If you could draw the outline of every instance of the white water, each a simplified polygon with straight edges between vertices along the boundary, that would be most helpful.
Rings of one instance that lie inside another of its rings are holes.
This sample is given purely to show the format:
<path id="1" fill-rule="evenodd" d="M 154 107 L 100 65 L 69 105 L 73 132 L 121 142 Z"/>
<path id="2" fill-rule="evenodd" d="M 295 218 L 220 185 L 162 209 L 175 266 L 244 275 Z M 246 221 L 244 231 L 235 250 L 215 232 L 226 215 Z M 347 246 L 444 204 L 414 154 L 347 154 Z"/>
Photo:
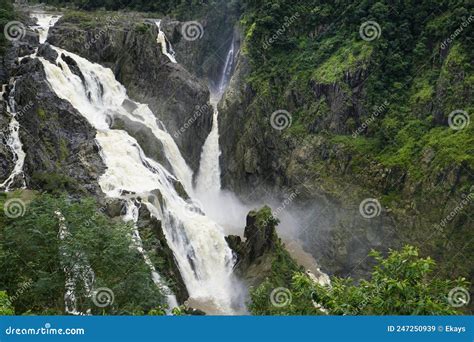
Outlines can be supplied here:
<path id="1" fill-rule="evenodd" d="M 15 99 L 15 81 L 13 81 L 12 89 L 10 92 L 7 104 L 7 111 L 11 116 L 11 120 L 9 126 L 9 136 L 7 140 L 7 145 L 11 150 L 15 164 L 11 174 L 4 182 L 0 184 L 0 189 L 5 189 L 5 191 L 9 191 L 17 178 L 21 177 L 22 184 L 21 188 L 26 188 L 26 185 L 23 174 L 23 168 L 26 155 L 23 150 L 23 146 L 19 136 L 20 125 L 16 118 L 17 115 L 22 115 L 22 113 L 17 113 Z M 32 13 L 32 17 L 37 19 L 37 25 L 31 27 L 39 33 L 39 43 L 42 44 L 46 41 L 49 30 L 60 18 L 60 15 L 54 15 L 43 13 Z M 0 93 L 0 98 L 3 99 L 3 95 L 5 91 L 5 84 Z M 36 56 L 36 52 L 28 57 L 34 58 Z M 20 62 L 25 56 L 17 59 Z"/>
<path id="2" fill-rule="evenodd" d="M 32 17 L 37 19 L 37 24 L 31 28 L 35 29 L 38 32 L 39 36 L 39 43 L 42 44 L 46 42 L 48 34 L 50 27 L 54 26 L 56 22 L 60 19 L 61 15 L 55 15 L 44 13 L 38 13 L 36 12 L 31 14 Z"/>
<path id="3" fill-rule="evenodd" d="M 14 98 L 15 94 L 15 83 L 14 81 L 7 103 L 7 111 L 11 116 L 9 127 L 9 136 L 6 143 L 12 153 L 15 164 L 11 174 L 4 182 L 0 184 L 0 189 L 5 189 L 5 191 L 9 191 L 15 180 L 19 177 L 21 177 L 22 184 L 22 188 L 26 188 L 26 185 L 23 174 L 23 167 L 26 155 L 23 150 L 23 146 L 19 136 L 20 125 L 16 118 L 17 114 L 16 107 L 16 103 Z M 3 95 L 5 91 L 5 86 L 2 86 L 2 91 L 0 94 L 0 98 L 3 99 Z"/>
<path id="4" fill-rule="evenodd" d="M 161 20 L 156 20 L 155 23 L 158 29 L 157 43 L 161 44 L 161 49 L 163 54 L 168 57 L 169 60 L 173 63 L 177 63 L 174 50 L 173 50 L 171 45 L 167 39 L 165 34 L 161 29 Z M 169 52 L 168 50 L 169 47 Z"/>
<path id="5" fill-rule="evenodd" d="M 211 99 L 211 103 L 214 109 L 212 129 L 206 140 L 201 153 L 200 167 L 196 183 L 195 194 L 202 205 L 207 215 L 226 228 L 226 234 L 242 235 L 242 229 L 245 225 L 245 219 L 249 211 L 255 208 L 253 205 L 244 205 L 232 192 L 226 191 L 221 189 L 221 172 L 219 159 L 221 154 L 219 143 L 218 111 L 217 106 L 228 84 L 233 71 L 236 52 L 236 47 L 233 39 L 227 55 L 217 87 L 212 90 Z"/>
<path id="6" fill-rule="evenodd" d="M 77 304 L 76 287 L 79 282 L 82 281 L 87 296 L 90 297 L 92 293 L 93 285 L 95 278 L 95 274 L 83 254 L 68 250 L 68 240 L 71 235 L 65 221 L 66 221 L 64 217 L 60 211 L 55 211 L 54 213 L 58 219 L 59 223 L 59 232 L 58 236 L 61 243 L 59 248 L 62 259 L 61 262 L 66 278 L 65 283 L 65 292 L 64 296 L 65 308 L 65 312 L 72 315 L 85 315 L 77 309 Z M 90 308 L 86 313 L 90 315 Z"/>
<path id="7" fill-rule="evenodd" d="M 160 212 L 165 235 L 168 243 L 175 255 L 183 278 L 192 299 L 213 303 L 218 313 L 231 314 L 234 300 L 238 294 L 232 272 L 234 262 L 232 252 L 227 245 L 222 229 L 207 217 L 201 214 L 200 210 L 180 197 L 172 184 L 179 179 L 187 191 L 192 195 L 192 173 L 170 135 L 159 127 L 163 127 L 146 105 L 137 103 L 138 108 L 131 113 L 122 107 L 123 101 L 128 98 L 124 87 L 116 81 L 111 70 L 90 62 L 85 59 L 61 49 L 52 47 L 57 50 L 59 56 L 63 53 L 73 58 L 77 63 L 85 78 L 85 86 L 80 78 L 72 73 L 67 65 L 58 57 L 57 63 L 59 67 L 41 58 L 49 83 L 58 96 L 70 102 L 97 130 L 96 139 L 101 149 L 101 156 L 107 168 L 105 174 L 100 177 L 99 184 L 108 197 L 123 198 L 122 191 L 128 191 L 146 199 L 152 190 L 158 189 L 164 198 L 161 207 L 149 202 L 145 204 L 155 208 L 154 212 Z M 136 140 L 124 131 L 109 128 L 110 117 L 126 116 L 133 121 L 149 127 L 163 145 L 165 154 L 172 167 L 176 177 L 171 174 L 158 163 L 146 156 Z M 194 210 L 189 210 L 190 205 Z"/>
<path id="8" fill-rule="evenodd" d="M 133 226 L 132 237 L 135 247 L 144 259 L 146 264 L 149 268 L 151 272 L 153 281 L 156 286 L 160 289 L 162 294 L 165 296 L 168 307 L 167 312 L 170 313 L 172 309 L 179 306 L 176 297 L 160 276 L 151 260 L 143 246 L 142 240 L 138 230 L 137 224 L 139 217 L 139 212 L 140 204 L 130 199 L 127 201 L 126 208 L 127 210 L 124 219 L 126 221 L 133 221 Z"/>
<path id="9" fill-rule="evenodd" d="M 206 140 L 201 155 L 200 167 L 196 184 L 196 192 L 201 198 L 205 197 L 206 202 L 219 195 L 221 188 L 221 172 L 219 162 L 219 158 L 221 154 L 219 143 L 218 112 L 217 106 L 225 90 L 232 72 L 235 53 L 234 41 L 232 41 L 231 46 L 228 52 L 219 83 L 216 91 L 211 95 L 211 104 L 214 110 L 213 115 L 213 122 L 211 131 Z"/>

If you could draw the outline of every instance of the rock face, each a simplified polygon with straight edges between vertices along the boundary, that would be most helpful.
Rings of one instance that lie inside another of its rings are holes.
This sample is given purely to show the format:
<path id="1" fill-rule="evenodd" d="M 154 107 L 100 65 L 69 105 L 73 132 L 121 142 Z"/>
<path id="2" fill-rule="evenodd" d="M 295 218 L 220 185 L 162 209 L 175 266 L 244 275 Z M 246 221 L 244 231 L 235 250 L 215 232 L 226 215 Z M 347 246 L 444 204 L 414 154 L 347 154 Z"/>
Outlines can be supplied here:
<path id="1" fill-rule="evenodd" d="M 155 254 L 160 258 L 161 264 L 157 268 L 158 273 L 162 276 L 171 281 L 169 286 L 175 295 L 179 303 L 184 303 L 189 296 L 172 251 L 168 246 L 161 224 L 161 222 L 151 215 L 148 209 L 142 205 L 139 211 L 139 219 L 137 224 L 145 249 Z"/>
<path id="2" fill-rule="evenodd" d="M 104 172 L 105 168 L 98 153 L 98 148 L 95 142 L 95 131 L 89 123 L 67 102 L 57 97 L 47 82 L 44 70 L 40 61 L 27 57 L 39 43 L 33 39 L 28 39 L 12 46 L 4 58 L 4 68 L 2 72 L 12 78 L 7 87 L 3 98 L 13 95 L 16 105 L 16 118 L 20 125 L 20 137 L 26 157 L 23 169 L 27 188 L 47 190 L 66 190 L 71 193 L 101 196 L 102 194 L 97 182 L 100 175 Z M 4 110 L 1 121 L 1 129 L 4 133 L 10 120 L 9 116 Z M 2 180 L 9 174 L 3 171 L 7 168 L 2 167 Z M 12 169 L 11 157 L 5 159 Z M 45 46 L 43 50 L 44 55 L 50 54 Z M 15 61 L 18 57 L 24 57 L 19 64 Z M 2 159 L 2 166 L 6 163 Z M 3 147 L 1 152 L 5 153 Z"/>
<path id="3" fill-rule="evenodd" d="M 187 21 L 188 22 L 164 19 L 162 23 L 162 27 L 178 57 L 178 62 L 184 66 L 192 73 L 201 79 L 206 80 L 211 88 L 216 88 L 220 79 L 221 73 L 230 47 L 234 40 L 239 37 L 239 32 L 235 28 L 235 24 L 238 20 L 239 14 L 236 10 L 230 10 L 223 8 L 216 13 L 212 11 L 199 20 Z M 227 6 L 223 0 L 218 6 Z M 234 41 L 234 45 L 240 43 Z"/>
<path id="4" fill-rule="evenodd" d="M 426 253 L 450 260 L 449 255 L 455 253 L 455 249 L 449 250 L 439 246 L 450 237 L 445 229 L 443 233 L 433 231 L 432 227 L 437 225 L 458 206 L 460 201 L 468 195 L 469 189 L 465 184 L 473 184 L 472 170 L 467 163 L 447 165 L 441 169 L 433 163 L 437 157 L 434 149 L 426 145 L 418 164 L 422 178 L 402 167 L 388 167 L 378 160 L 359 153 L 333 138 L 342 136 L 351 139 L 351 133 L 365 120 L 363 115 L 374 111 L 363 106 L 367 96 L 367 65 L 346 72 L 338 82 L 327 82 L 313 78 L 297 86 L 291 83 L 277 96 L 258 94 L 246 81 L 252 71 L 245 54 L 241 54 L 229 87 L 219 105 L 219 119 L 222 179 L 223 186 L 247 198 L 257 199 L 267 192 L 277 192 L 283 187 L 299 190 L 297 202 L 311 213 L 305 220 L 299 237 L 305 242 L 305 249 L 313 254 L 320 264 L 332 273 L 357 277 L 365 274 L 370 266 L 362 262 L 371 248 L 385 250 L 390 247 L 396 248 L 405 243 L 416 244 L 427 239 L 422 236 L 435 236 L 439 242 L 427 241 L 424 245 Z M 269 117 L 278 109 L 284 109 L 293 114 L 303 111 L 308 113 L 306 122 L 280 131 L 272 127 Z M 365 198 L 377 198 L 380 203 L 379 215 L 369 220 L 359 214 L 359 205 Z M 451 73 L 442 73 L 436 89 L 437 95 L 446 92 L 446 84 L 454 85 L 464 74 L 455 70 Z M 460 235 L 467 234 L 472 221 L 464 209 L 464 214 L 458 215 L 449 223 L 453 230 L 461 226 Z M 432 112 L 434 121 L 446 124 L 438 99 L 433 104 L 422 107 Z M 279 89 L 287 80 L 273 78 L 267 87 Z M 275 103 L 284 103 L 284 108 L 275 108 Z M 379 116 L 388 108 L 385 104 L 380 110 Z"/>
<path id="5" fill-rule="evenodd" d="M 116 77 L 127 89 L 129 96 L 136 101 L 148 104 L 154 113 L 164 124 L 169 132 L 174 138 L 187 162 L 194 171 L 198 170 L 202 147 L 210 131 L 212 124 L 212 111 L 209 101 L 209 92 L 206 85 L 190 73 L 180 64 L 174 64 L 161 52 L 161 45 L 157 43 L 158 29 L 152 20 L 146 20 L 142 16 L 119 13 L 102 18 L 88 17 L 80 20 L 73 16 L 63 18 L 50 30 L 48 42 L 110 68 L 114 71 Z M 94 24 L 88 25 L 86 20 L 93 20 Z"/>
<path id="6" fill-rule="evenodd" d="M 245 242 L 238 236 L 230 236 L 226 237 L 229 246 L 234 252 L 237 258 L 235 269 L 237 274 L 250 286 L 254 286 L 260 284 L 264 279 L 270 275 L 272 264 L 273 254 L 280 246 L 280 242 L 275 229 L 277 223 L 273 218 L 269 207 L 265 207 L 257 211 L 251 211 L 248 215 L 244 234 Z"/>

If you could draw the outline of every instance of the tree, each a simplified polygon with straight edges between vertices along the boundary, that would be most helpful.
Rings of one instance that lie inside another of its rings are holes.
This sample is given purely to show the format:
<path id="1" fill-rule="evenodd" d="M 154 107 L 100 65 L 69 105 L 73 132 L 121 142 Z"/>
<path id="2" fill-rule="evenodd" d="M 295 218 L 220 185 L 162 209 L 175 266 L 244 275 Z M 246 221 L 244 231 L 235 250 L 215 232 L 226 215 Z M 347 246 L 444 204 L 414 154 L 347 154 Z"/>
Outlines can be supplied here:
<path id="1" fill-rule="evenodd" d="M 97 209 L 95 200 L 86 198 L 78 200 L 64 195 L 57 197 L 45 194 L 35 194 L 35 199 L 24 205 L 25 209 L 23 216 L 12 218 L 5 216 L 3 209 L 0 213 L 0 278 L 0 289 L 16 294 L 25 282 L 31 284 L 12 300 L 17 314 L 62 314 L 64 310 L 64 297 L 66 277 L 65 268 L 72 270 L 73 274 L 79 276 L 75 280 L 75 293 L 78 310 L 85 312 L 89 309 L 95 314 L 142 314 L 163 303 L 163 296 L 152 280 L 149 267 L 145 263 L 142 256 L 133 245 L 131 234 L 131 226 L 119 220 L 112 220 Z M 108 294 L 111 299 L 110 305 L 100 307 L 94 303 L 94 292 L 86 286 L 87 280 L 93 283 L 93 289 L 105 289 L 109 292 L 98 292 Z M 64 224 L 68 232 L 63 239 L 59 238 L 61 224 L 58 213 L 64 218 Z M 89 265 L 93 272 L 93 280 L 88 277 L 92 274 L 86 271 Z M 1 208 L 4 199 L 0 198 Z"/>
<path id="2" fill-rule="evenodd" d="M 250 311 L 255 314 L 276 314 L 303 315 L 321 313 L 319 306 L 328 314 L 337 315 L 452 315 L 457 314 L 461 312 L 450 304 L 449 294 L 452 289 L 459 287 L 469 289 L 468 282 L 463 278 L 454 281 L 436 278 L 433 274 L 436 264 L 431 258 L 420 258 L 417 249 L 411 246 L 405 246 L 401 251 L 391 250 L 385 259 L 379 252 L 374 251 L 370 254 L 377 262 L 372 271 L 370 280 L 361 280 L 358 284 L 351 278 L 346 279 L 334 277 L 330 286 L 322 286 L 314 282 L 304 273 L 294 273 L 288 289 L 291 299 L 285 306 L 279 306 L 272 303 L 270 291 L 274 291 L 272 284 L 266 282 L 251 292 L 251 298 Z"/>
<path id="3" fill-rule="evenodd" d="M 11 302 L 6 292 L 4 291 L 0 291 L 0 316 L 7 315 L 14 315 L 14 310 L 11 304 Z"/>

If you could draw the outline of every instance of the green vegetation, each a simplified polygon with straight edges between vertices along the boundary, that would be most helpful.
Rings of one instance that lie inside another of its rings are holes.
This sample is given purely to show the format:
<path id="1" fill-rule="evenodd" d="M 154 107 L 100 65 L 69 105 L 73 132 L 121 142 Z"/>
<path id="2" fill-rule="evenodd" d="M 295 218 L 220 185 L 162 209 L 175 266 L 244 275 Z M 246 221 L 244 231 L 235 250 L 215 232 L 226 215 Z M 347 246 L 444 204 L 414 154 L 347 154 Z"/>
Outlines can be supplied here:
<path id="1" fill-rule="evenodd" d="M 4 50 L 7 45 L 8 42 L 4 35 L 4 29 L 6 24 L 11 21 L 15 19 L 15 17 L 11 0 L 0 0 L 0 54 L 3 54 Z"/>
<path id="2" fill-rule="evenodd" d="M 273 138 L 275 133 L 268 123 L 269 116 L 275 109 L 286 109 L 292 114 L 292 125 L 278 136 L 282 145 L 291 149 L 279 150 L 275 155 L 296 155 L 295 151 L 310 151 L 303 162 L 292 157 L 286 176 L 299 184 L 292 163 L 311 173 L 315 180 L 315 185 L 330 195 L 349 203 L 355 202 L 369 192 L 381 200 L 402 228 L 397 230 L 397 243 L 417 246 L 427 255 L 431 255 L 439 262 L 440 272 L 453 277 L 462 274 L 474 277 L 463 260 L 473 256 L 473 249 L 466 245 L 465 236 L 472 236 L 472 210 L 466 207 L 440 234 L 433 232 L 432 224 L 437 224 L 455 208 L 472 186 L 474 173 L 473 76 L 474 44 L 473 3 L 465 1 L 418 1 L 410 4 L 363 0 L 330 2 L 302 0 L 244 0 L 242 23 L 244 30 L 243 52 L 252 66 L 247 82 L 252 90 L 247 93 L 254 99 L 247 108 L 245 128 L 257 126 Z M 470 124 L 458 130 L 448 127 L 448 116 L 455 110 L 465 111 L 470 118 Z M 361 24 L 374 20 L 380 27 L 380 37 L 366 42 L 360 35 Z M 248 146 L 257 130 L 249 130 L 249 135 L 242 134 L 235 146 Z M 466 246 L 465 255 L 457 252 L 458 246 Z M 286 18 L 293 17 L 297 19 L 285 27 Z M 459 33 L 451 42 L 446 41 L 455 31 Z M 345 192 L 349 183 L 354 190 L 350 193 Z M 270 44 L 269 39 L 276 36 Z"/>
<path id="3" fill-rule="evenodd" d="M 254 68 L 249 80 L 260 103 L 274 103 L 275 108 L 285 108 L 288 100 L 284 95 L 290 89 L 302 96 L 304 105 L 294 110 L 293 127 L 287 132 L 300 138 L 314 134 L 312 127 L 318 124 L 321 111 L 315 110 L 313 104 L 322 101 L 307 90 L 309 83 L 324 84 L 336 84 L 345 92 L 343 102 L 351 98 L 353 85 L 363 81 L 365 90 L 361 105 L 368 110 L 359 117 L 348 118 L 343 128 L 331 134 L 350 134 L 373 113 L 369 110 L 389 100 L 389 109 L 370 124 L 368 129 L 357 139 L 347 139 L 344 143 L 357 151 L 358 139 L 372 138 L 377 141 L 352 159 L 367 157 L 389 167 L 398 166 L 412 171 L 420 177 L 418 165 L 424 151 L 421 147 L 435 140 L 442 134 L 451 136 L 438 142 L 436 148 L 444 156 L 433 161 L 435 167 L 439 168 L 466 163 L 473 169 L 472 161 L 462 149 L 453 150 L 452 142 L 473 148 L 474 126 L 470 125 L 464 132 L 454 132 L 446 126 L 448 113 L 456 109 L 462 109 L 471 114 L 474 108 L 472 100 L 473 70 L 473 52 L 472 27 L 468 26 L 448 48 L 446 58 L 441 57 L 441 45 L 469 16 L 472 11 L 472 5 L 462 1 L 451 3 L 436 1 L 439 15 L 432 14 L 433 1 L 423 1 L 407 6 L 400 3 L 388 5 L 382 2 L 366 1 L 345 1 L 329 3 L 317 1 L 247 1 L 245 5 L 242 23 L 246 30 L 244 46 Z M 372 41 L 363 41 L 359 35 L 360 24 L 368 20 L 375 20 L 381 27 L 381 37 Z M 271 45 L 267 40 L 280 30 L 289 14 L 297 16 L 297 20 L 286 29 Z M 430 114 L 434 106 L 439 106 L 444 119 L 434 119 Z M 435 91 L 441 84 L 445 90 L 441 95 Z M 364 75 L 365 80 L 355 80 L 356 74 Z M 352 85 L 347 79 L 347 74 L 352 80 Z M 317 131 L 328 132 L 323 127 Z"/>
<path id="4" fill-rule="evenodd" d="M 64 267 L 72 268 L 76 264 L 75 290 L 78 309 L 83 312 L 90 310 L 95 314 L 143 314 L 163 304 L 163 297 L 151 279 L 150 272 L 141 255 L 132 247 L 131 228 L 128 224 L 110 219 L 99 210 L 94 200 L 90 199 L 78 200 L 64 196 L 55 197 L 45 194 L 34 194 L 33 198 L 17 193 L 12 198 L 21 198 L 24 215 L 16 218 L 7 217 L 3 209 L 0 214 L 0 290 L 16 295 L 11 303 L 17 314 L 64 314 L 64 298 L 66 277 Z M 85 286 L 87 278 L 93 282 L 93 289 L 105 287 L 113 291 L 114 299 L 112 304 L 103 308 L 97 307 L 93 302 L 93 294 Z M 59 237 L 60 223 L 60 215 L 64 216 L 68 233 L 62 241 Z M 85 273 L 88 264 L 94 272 L 93 279 Z M 1 208 L 5 206 L 6 199 L 4 195 L 0 200 Z M 0 309 L 6 306 L 0 300 Z"/>
<path id="5" fill-rule="evenodd" d="M 164 14 L 169 15 L 173 14 L 179 17 L 190 18 L 195 18 L 205 14 L 219 6 L 225 6 L 229 8 L 233 8 L 238 7 L 238 1 L 234 0 L 230 1 L 208 0 L 148 0 L 123 0 L 119 1 L 111 0 L 47 0 L 41 1 L 54 6 L 62 6 L 66 5 L 73 6 L 79 9 L 86 10 L 95 10 L 99 9 L 112 10 L 126 9 L 145 12 L 153 12 L 159 14 Z"/>
<path id="6" fill-rule="evenodd" d="M 369 280 L 362 280 L 356 284 L 352 279 L 332 278 L 331 286 L 322 286 L 314 282 L 310 277 L 300 272 L 294 272 L 291 280 L 284 284 L 275 282 L 270 278 L 251 292 L 251 301 L 249 308 L 253 314 L 264 315 L 298 315 L 321 314 L 325 313 L 333 315 L 454 315 L 463 312 L 450 304 L 449 292 L 458 286 L 469 290 L 469 284 L 462 278 L 454 281 L 437 278 L 435 262 L 430 258 L 420 258 L 416 248 L 408 246 L 399 251 L 391 251 L 385 259 L 380 253 L 373 251 L 370 255 L 376 262 Z M 291 300 L 287 300 L 283 305 L 272 305 L 270 297 L 273 290 L 286 285 L 291 295 Z"/>
<path id="7" fill-rule="evenodd" d="M 0 316 L 9 315 L 14 315 L 14 310 L 12 306 L 11 307 L 11 303 L 10 299 L 5 291 L 0 291 Z"/>

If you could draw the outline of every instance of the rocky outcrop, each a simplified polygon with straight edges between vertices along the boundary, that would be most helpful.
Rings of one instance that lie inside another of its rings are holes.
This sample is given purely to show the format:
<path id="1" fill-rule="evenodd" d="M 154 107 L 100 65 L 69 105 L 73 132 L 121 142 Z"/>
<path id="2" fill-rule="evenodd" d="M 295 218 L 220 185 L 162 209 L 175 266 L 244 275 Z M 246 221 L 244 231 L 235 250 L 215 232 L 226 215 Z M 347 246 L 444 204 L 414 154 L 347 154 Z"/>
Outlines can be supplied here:
<path id="1" fill-rule="evenodd" d="M 41 61 L 27 57 L 38 46 L 37 37 L 16 43 L 8 50 L 4 59 L 4 73 L 11 77 L 4 97 L 10 96 L 12 91 L 16 106 L 16 118 L 20 125 L 20 137 L 26 157 L 23 169 L 28 188 L 53 191 L 60 190 L 66 190 L 71 193 L 95 195 L 100 197 L 102 193 L 98 185 L 98 178 L 103 173 L 105 168 L 99 155 L 98 147 L 95 142 L 95 131 L 85 118 L 69 103 L 57 97 L 47 82 L 45 73 Z M 4 132 L 10 120 L 5 110 L 2 114 L 1 125 L 2 132 Z M 17 62 L 17 57 L 24 57 L 21 62 Z M 28 36 L 34 36 L 30 31 Z"/>
<path id="2" fill-rule="evenodd" d="M 169 286 L 170 288 L 176 296 L 179 303 L 183 303 L 188 299 L 189 295 L 187 291 L 186 286 L 179 271 L 179 269 L 173 253 L 167 243 L 162 227 L 161 222 L 156 217 L 152 216 L 146 206 L 140 205 L 139 218 L 137 226 L 143 241 L 144 247 L 150 255 L 155 255 L 159 258 L 160 264 L 155 266 L 159 274 L 169 281 Z"/>
<path id="3" fill-rule="evenodd" d="M 424 146 L 415 171 L 402 166 L 388 166 L 381 161 L 351 147 L 352 133 L 374 111 L 364 107 L 367 95 L 367 65 L 345 72 L 335 82 L 326 82 L 313 77 L 300 84 L 289 83 L 282 89 L 285 79 L 271 79 L 269 87 L 281 90 L 278 97 L 257 92 L 245 82 L 252 70 L 245 54 L 241 55 L 235 73 L 219 106 L 222 181 L 224 186 L 247 198 L 251 193 L 254 199 L 267 192 L 278 192 L 283 186 L 298 190 L 300 194 L 295 205 L 304 206 L 313 217 L 305 219 L 300 237 L 305 243 L 305 249 L 313 254 L 320 264 L 332 273 L 357 277 L 364 275 L 370 266 L 364 261 L 370 248 L 385 250 L 406 243 L 418 245 L 425 252 L 450 261 L 449 254 L 455 254 L 455 248 L 446 248 L 447 240 L 451 239 L 450 231 L 457 231 L 459 236 L 466 235 L 472 222 L 465 208 L 449 222 L 450 229 L 432 230 L 455 209 L 470 190 L 468 184 L 473 184 L 472 171 L 467 163 L 445 165 L 441 168 L 435 164 L 437 153 L 432 147 Z M 451 65 L 452 72 L 442 72 L 435 91 L 441 98 L 447 84 L 453 88 L 465 76 Z M 269 116 L 278 109 L 288 110 L 293 116 L 293 125 L 283 130 L 272 128 Z M 379 215 L 368 220 L 359 213 L 359 205 L 365 198 L 378 198 L 380 205 Z M 443 100 L 438 99 L 422 108 L 432 109 L 435 123 L 446 124 L 446 113 L 450 112 L 439 103 Z M 389 106 L 384 105 L 375 112 L 377 116 L 382 116 Z M 469 91 L 464 85 L 458 92 L 468 99 Z M 305 121 L 297 120 L 295 113 L 306 115 Z M 284 104 L 284 108 L 275 108 L 275 103 Z M 351 141 L 344 143 L 344 137 Z"/>
<path id="4" fill-rule="evenodd" d="M 205 83 L 196 78 L 181 65 L 172 63 L 161 51 L 161 46 L 156 40 L 158 29 L 152 20 L 137 14 L 112 13 L 102 18 L 97 18 L 92 14 L 82 14 L 79 19 L 73 15 L 62 18 L 50 31 L 48 42 L 112 69 L 118 81 L 126 87 L 129 95 L 135 101 L 148 104 L 154 113 L 164 124 L 169 133 L 173 136 L 187 162 L 194 171 L 198 170 L 202 147 L 210 131 L 212 123 L 212 111 L 209 101 L 209 92 Z M 88 21 L 92 22 L 89 26 Z"/>
<path id="5" fill-rule="evenodd" d="M 249 286 L 259 285 L 266 277 L 270 276 L 274 255 L 277 250 L 281 248 L 281 243 L 276 233 L 276 229 L 277 221 L 273 218 L 269 207 L 265 207 L 257 211 L 252 211 L 248 214 L 244 234 L 245 242 L 238 236 L 227 236 L 226 239 L 230 247 L 235 253 L 237 260 L 235 267 L 236 274 L 242 278 Z"/>

